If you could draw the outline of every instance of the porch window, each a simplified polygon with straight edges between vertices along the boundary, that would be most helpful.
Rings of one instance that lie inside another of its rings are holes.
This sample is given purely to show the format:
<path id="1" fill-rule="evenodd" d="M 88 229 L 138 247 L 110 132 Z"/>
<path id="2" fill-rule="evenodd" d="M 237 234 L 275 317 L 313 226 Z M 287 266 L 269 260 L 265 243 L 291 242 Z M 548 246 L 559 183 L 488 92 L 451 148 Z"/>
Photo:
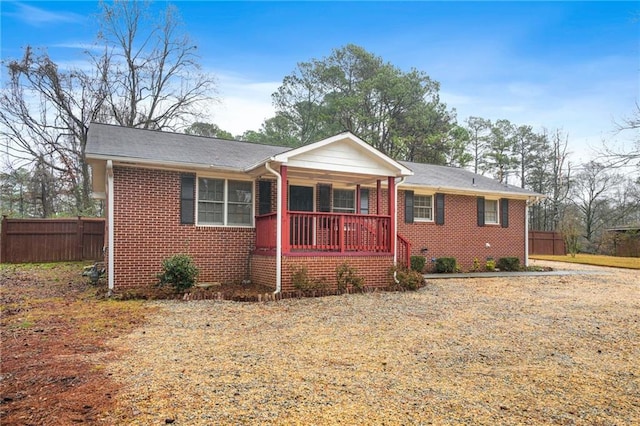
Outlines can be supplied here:
<path id="1" fill-rule="evenodd" d="M 367 188 L 361 188 L 360 191 L 360 214 L 368 215 L 369 213 L 369 189 Z"/>
<path id="2" fill-rule="evenodd" d="M 252 226 L 253 183 L 246 181 L 237 181 L 221 179 L 203 178 L 198 178 L 198 224 L 205 225 Z"/>
<path id="3" fill-rule="evenodd" d="M 421 221 L 433 221 L 433 195 L 419 195 L 415 194 L 414 197 L 414 220 Z"/>
<path id="4" fill-rule="evenodd" d="M 498 200 L 485 199 L 484 204 L 484 214 L 485 224 L 498 224 Z"/>
<path id="5" fill-rule="evenodd" d="M 333 212 L 340 213 L 355 213 L 355 191 L 351 190 L 339 189 L 333 189 Z"/>

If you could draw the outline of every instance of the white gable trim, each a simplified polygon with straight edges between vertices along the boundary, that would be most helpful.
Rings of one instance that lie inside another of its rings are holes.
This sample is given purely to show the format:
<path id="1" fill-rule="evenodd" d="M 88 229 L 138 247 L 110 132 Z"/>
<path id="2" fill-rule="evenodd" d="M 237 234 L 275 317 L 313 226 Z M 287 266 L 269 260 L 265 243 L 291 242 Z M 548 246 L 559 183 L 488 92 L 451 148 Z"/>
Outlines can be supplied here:
<path id="1" fill-rule="evenodd" d="M 413 175 L 413 171 L 382 153 L 348 131 L 317 142 L 287 151 L 271 157 L 264 162 L 249 167 L 246 172 L 260 166 L 266 162 L 274 162 L 282 164 L 286 164 L 295 163 L 297 159 L 298 165 L 304 167 L 305 163 L 304 159 L 310 158 L 307 154 L 340 141 L 347 141 L 358 150 L 365 151 L 367 155 L 384 164 L 386 170 L 392 170 L 396 176 L 406 176 Z M 354 169 L 355 173 L 363 172 L 370 173 L 371 170 L 360 170 Z M 331 168 L 336 172 L 339 168 Z M 308 168 L 312 168 L 311 163 Z"/>

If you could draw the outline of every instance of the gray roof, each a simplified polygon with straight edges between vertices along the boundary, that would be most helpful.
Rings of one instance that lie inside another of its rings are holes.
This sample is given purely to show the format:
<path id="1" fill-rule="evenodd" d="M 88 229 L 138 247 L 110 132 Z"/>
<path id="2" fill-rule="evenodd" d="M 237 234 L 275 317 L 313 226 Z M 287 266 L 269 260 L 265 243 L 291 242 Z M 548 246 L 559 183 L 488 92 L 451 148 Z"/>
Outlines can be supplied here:
<path id="1" fill-rule="evenodd" d="M 426 186 L 432 188 L 441 188 L 443 192 L 447 189 L 452 190 L 461 190 L 482 193 L 486 192 L 499 193 L 510 193 L 516 195 L 540 196 L 540 194 L 512 185 L 506 185 L 494 179 L 474 173 L 464 169 L 446 166 L 401 161 L 401 163 L 414 172 L 414 175 L 406 178 L 405 185 Z"/>
<path id="2" fill-rule="evenodd" d="M 286 151 L 292 148 L 196 136 L 178 133 L 139 129 L 104 124 L 92 123 L 89 128 L 87 145 L 85 151 L 88 159 L 120 159 L 124 161 L 138 160 L 142 162 L 176 164 L 199 166 L 213 166 L 221 169 L 242 171 L 248 166 L 267 159 L 272 156 Z"/>
<path id="3" fill-rule="evenodd" d="M 265 161 L 292 148 L 188 135 L 184 134 L 131 128 L 104 124 L 92 123 L 89 129 L 86 153 L 88 159 L 104 160 L 108 159 L 155 164 L 179 165 L 197 167 L 212 167 L 225 170 L 244 171 L 249 167 Z M 443 191 L 447 190 L 480 193 L 494 193 L 511 194 L 519 196 L 535 196 L 539 194 L 511 185 L 505 185 L 495 180 L 463 169 L 436 165 L 400 161 L 401 164 L 413 171 L 414 175 L 406 177 L 405 186 L 421 186 Z"/>

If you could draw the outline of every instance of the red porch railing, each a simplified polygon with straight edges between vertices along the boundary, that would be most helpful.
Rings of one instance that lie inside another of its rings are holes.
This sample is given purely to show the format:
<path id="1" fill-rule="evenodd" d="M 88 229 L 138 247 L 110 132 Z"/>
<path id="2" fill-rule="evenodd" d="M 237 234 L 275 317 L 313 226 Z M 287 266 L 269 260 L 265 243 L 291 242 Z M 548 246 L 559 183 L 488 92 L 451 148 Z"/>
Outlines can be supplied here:
<path id="1" fill-rule="evenodd" d="M 390 238 L 390 217 L 379 215 L 364 215 L 308 212 L 290 212 L 288 220 L 289 226 L 289 246 L 291 251 L 371 252 L 389 253 L 391 249 Z M 271 250 L 276 248 L 276 213 L 256 217 L 256 250 Z"/>
<path id="2" fill-rule="evenodd" d="M 397 263 L 406 268 L 410 268 L 410 260 L 411 246 L 410 242 L 399 234 L 397 236 Z"/>
<path id="3" fill-rule="evenodd" d="M 257 216 L 255 220 L 256 232 L 256 250 L 275 250 L 276 246 L 277 212 L 268 214 Z"/>

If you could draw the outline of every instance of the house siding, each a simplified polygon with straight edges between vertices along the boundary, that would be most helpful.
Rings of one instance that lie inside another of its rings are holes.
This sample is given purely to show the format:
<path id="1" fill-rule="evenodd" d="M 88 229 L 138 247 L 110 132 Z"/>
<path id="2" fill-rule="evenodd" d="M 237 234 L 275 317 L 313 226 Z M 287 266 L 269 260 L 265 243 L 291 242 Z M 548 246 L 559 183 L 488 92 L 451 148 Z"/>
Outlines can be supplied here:
<path id="1" fill-rule="evenodd" d="M 236 227 L 207 227 L 180 224 L 180 172 L 120 167 L 114 167 L 114 231 L 115 235 L 114 256 L 115 263 L 114 278 L 115 290 L 120 292 L 135 289 L 149 288 L 157 282 L 156 275 L 160 272 L 162 260 L 175 254 L 184 253 L 191 255 L 200 271 L 199 282 L 239 282 L 248 277 L 248 260 L 255 241 L 255 229 Z"/>
<path id="2" fill-rule="evenodd" d="M 489 256 L 497 260 L 502 257 L 518 257 L 523 265 L 525 257 L 525 200 L 509 199 L 509 225 L 506 229 L 498 225 L 487 225 L 480 227 L 477 223 L 477 197 L 471 196 L 445 194 L 444 225 L 438 225 L 434 222 L 423 222 L 405 223 L 405 215 L 403 207 L 398 209 L 398 233 L 408 239 L 411 243 L 411 255 L 423 255 L 421 249 L 426 248 L 427 270 L 432 270 L 434 266 L 432 259 L 443 257 L 455 257 L 462 271 L 471 270 L 475 257 L 483 266 Z M 404 207 L 405 191 L 400 190 L 398 198 L 398 205 Z M 491 247 L 485 247 L 488 242 Z"/>

